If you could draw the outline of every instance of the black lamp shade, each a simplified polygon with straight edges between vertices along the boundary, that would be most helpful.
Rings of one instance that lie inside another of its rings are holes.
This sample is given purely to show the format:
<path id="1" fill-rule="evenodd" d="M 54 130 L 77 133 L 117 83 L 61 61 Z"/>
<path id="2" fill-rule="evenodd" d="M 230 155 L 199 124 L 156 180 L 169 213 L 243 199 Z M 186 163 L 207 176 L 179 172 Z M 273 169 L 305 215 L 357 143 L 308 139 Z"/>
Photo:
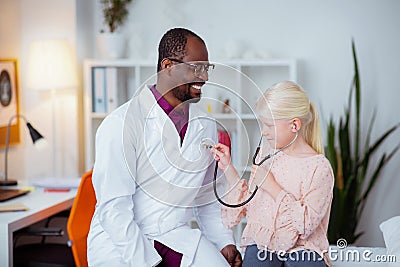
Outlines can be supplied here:
<path id="1" fill-rule="evenodd" d="M 4 162 L 5 160 L 4 167 L 4 180 L 0 180 L 0 186 L 11 185 L 16 185 L 18 181 L 14 180 L 9 180 L 8 177 L 8 151 L 9 145 L 10 127 L 13 120 L 14 119 L 19 117 L 25 120 L 27 126 L 34 145 L 37 147 L 41 146 L 42 147 L 43 147 L 45 139 L 44 138 L 27 120 L 24 115 L 18 114 L 14 114 L 9 120 L 7 128 L 6 137 L 5 153 Z M 39 142 L 38 143 L 39 140 L 43 140 Z"/>
<path id="2" fill-rule="evenodd" d="M 34 143 L 39 140 L 44 138 L 43 137 L 28 121 L 27 126 L 29 130 L 30 135 L 32 139 L 33 144 Z"/>

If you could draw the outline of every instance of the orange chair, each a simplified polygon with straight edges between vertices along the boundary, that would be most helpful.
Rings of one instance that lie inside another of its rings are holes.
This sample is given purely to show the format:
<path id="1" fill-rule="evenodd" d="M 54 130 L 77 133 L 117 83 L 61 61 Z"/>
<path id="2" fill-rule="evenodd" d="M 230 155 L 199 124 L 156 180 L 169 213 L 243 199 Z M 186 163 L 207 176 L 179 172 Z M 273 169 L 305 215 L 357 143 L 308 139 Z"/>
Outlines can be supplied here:
<path id="1" fill-rule="evenodd" d="M 80 184 L 70 212 L 68 217 L 67 230 L 69 236 L 69 240 L 68 244 L 43 242 L 39 243 L 25 244 L 14 248 L 14 267 L 20 267 L 33 266 L 38 267 L 61 266 L 70 267 L 74 266 L 79 267 L 87 267 L 87 246 L 86 242 L 92 217 L 95 209 L 96 200 L 94 190 L 92 184 L 92 170 L 82 176 Z M 33 235 L 46 236 L 47 228 L 35 230 Z M 26 231 L 25 235 L 32 235 L 32 231 Z M 62 229 L 59 229 L 55 232 L 62 232 Z"/>
<path id="2" fill-rule="evenodd" d="M 92 217 L 95 209 L 96 199 L 95 194 L 92 183 L 92 170 L 83 175 L 70 213 L 67 225 L 67 229 L 71 245 L 72 252 L 76 266 L 79 267 L 88 267 L 87 258 L 87 238 L 89 230 Z"/>

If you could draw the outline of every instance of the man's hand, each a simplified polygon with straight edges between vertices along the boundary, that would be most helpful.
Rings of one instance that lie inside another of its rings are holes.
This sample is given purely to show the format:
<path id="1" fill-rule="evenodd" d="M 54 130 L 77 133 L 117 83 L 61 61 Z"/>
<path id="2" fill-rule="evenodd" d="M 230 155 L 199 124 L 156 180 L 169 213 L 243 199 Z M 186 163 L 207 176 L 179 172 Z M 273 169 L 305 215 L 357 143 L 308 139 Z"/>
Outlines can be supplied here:
<path id="1" fill-rule="evenodd" d="M 242 264 L 242 258 L 240 253 L 237 249 L 235 245 L 231 244 L 224 247 L 221 251 L 222 254 L 226 259 L 231 267 L 240 267 Z"/>

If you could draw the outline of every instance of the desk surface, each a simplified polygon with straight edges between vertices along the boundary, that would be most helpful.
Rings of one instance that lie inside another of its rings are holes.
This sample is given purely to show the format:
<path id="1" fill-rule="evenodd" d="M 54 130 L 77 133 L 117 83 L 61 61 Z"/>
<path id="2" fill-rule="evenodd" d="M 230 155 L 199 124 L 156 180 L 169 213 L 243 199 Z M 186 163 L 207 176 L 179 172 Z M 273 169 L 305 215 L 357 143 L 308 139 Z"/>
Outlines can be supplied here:
<path id="1" fill-rule="evenodd" d="M 43 188 L 36 188 L 35 190 L 27 194 L 1 203 L 0 206 L 15 203 L 22 203 L 30 209 L 26 211 L 8 212 L 0 212 L 0 266 L 12 266 L 13 233 L 15 231 L 40 221 L 48 217 L 71 207 L 76 193 L 76 189 L 72 189 L 68 192 L 44 192 Z"/>

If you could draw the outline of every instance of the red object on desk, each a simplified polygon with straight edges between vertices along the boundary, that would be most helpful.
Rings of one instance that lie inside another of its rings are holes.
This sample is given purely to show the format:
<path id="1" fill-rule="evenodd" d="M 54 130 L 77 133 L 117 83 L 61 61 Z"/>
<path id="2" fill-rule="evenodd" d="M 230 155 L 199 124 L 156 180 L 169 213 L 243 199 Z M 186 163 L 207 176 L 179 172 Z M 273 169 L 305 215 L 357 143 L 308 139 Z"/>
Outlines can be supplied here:
<path id="1" fill-rule="evenodd" d="M 70 188 L 48 188 L 44 189 L 44 192 L 69 192 L 70 190 Z"/>

